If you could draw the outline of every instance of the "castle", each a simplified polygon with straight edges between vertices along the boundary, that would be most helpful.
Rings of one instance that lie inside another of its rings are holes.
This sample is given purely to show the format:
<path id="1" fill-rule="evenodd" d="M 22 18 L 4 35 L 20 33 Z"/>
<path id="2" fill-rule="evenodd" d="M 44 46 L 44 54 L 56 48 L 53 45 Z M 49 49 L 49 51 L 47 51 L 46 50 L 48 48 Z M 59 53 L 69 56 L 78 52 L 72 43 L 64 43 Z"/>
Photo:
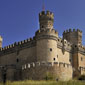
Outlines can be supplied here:
<path id="1" fill-rule="evenodd" d="M 78 30 L 80 29 L 75 30 L 75 29 L 72 30 L 70 29 L 63 32 L 63 38 L 61 38 L 58 36 L 58 32 L 53 28 L 54 19 L 54 15 L 52 12 L 48 11 L 41 11 L 43 12 L 39 13 L 39 19 L 40 29 L 36 31 L 35 36 L 32 38 L 27 39 L 20 42 L 15 42 L 14 44 L 7 46 L 3 48 L 2 47 L 2 37 L 0 37 L 0 81 L 3 81 L 4 77 L 5 78 L 8 80 L 20 80 L 29 79 L 38 80 L 42 80 L 49 76 L 49 75 L 55 79 L 62 80 L 69 80 L 73 78 L 74 77 L 85 74 L 85 48 L 82 44 L 82 31 Z"/>

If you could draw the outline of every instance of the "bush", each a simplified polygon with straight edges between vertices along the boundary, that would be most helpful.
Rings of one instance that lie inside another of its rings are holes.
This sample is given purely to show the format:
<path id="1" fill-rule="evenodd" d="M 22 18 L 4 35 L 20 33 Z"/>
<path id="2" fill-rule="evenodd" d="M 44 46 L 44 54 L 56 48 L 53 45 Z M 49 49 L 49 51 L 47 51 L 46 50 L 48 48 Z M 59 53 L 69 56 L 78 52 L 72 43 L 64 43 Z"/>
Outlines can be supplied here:
<path id="1" fill-rule="evenodd" d="M 78 79 L 79 80 L 84 80 L 85 82 L 85 75 L 81 75 Z"/>
<path id="2" fill-rule="evenodd" d="M 53 80 L 54 79 L 52 74 L 48 72 L 45 76 L 44 79 L 47 80 Z"/>

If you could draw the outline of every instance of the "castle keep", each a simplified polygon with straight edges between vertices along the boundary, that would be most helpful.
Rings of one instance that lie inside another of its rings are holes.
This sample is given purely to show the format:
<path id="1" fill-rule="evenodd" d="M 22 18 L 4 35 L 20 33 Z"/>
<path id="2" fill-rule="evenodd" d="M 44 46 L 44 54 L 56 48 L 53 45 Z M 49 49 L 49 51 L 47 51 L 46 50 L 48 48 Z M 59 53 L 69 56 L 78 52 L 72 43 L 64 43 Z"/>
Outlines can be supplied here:
<path id="1" fill-rule="evenodd" d="M 39 19 L 40 29 L 35 32 L 35 36 L 32 38 L 27 39 L 20 42 L 15 42 L 14 44 L 7 46 L 3 48 L 2 47 L 2 37 L 0 37 L 0 81 L 2 81 L 4 77 L 5 78 L 8 80 L 17 80 L 32 79 L 37 80 L 44 79 L 49 75 L 55 79 L 62 80 L 68 80 L 72 79 L 72 78 L 80 75 L 85 74 L 85 48 L 82 44 L 82 31 L 78 30 L 80 29 L 75 30 L 75 29 L 72 30 L 70 29 L 63 32 L 63 38 L 61 38 L 58 36 L 58 32 L 53 28 L 54 19 L 54 15 L 52 12 L 48 11 L 47 12 L 43 11 L 40 13 L 39 14 Z"/>

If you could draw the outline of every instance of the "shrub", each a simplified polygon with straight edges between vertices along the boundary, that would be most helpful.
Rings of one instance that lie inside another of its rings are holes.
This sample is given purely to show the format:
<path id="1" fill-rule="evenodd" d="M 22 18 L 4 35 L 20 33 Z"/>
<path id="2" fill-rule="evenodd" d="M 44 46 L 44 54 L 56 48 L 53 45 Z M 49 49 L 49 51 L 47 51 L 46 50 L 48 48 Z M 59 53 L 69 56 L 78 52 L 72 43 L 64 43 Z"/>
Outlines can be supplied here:
<path id="1" fill-rule="evenodd" d="M 85 75 L 80 75 L 82 76 L 79 76 L 78 80 L 85 80 Z"/>
<path id="2" fill-rule="evenodd" d="M 47 80 L 53 80 L 54 78 L 52 74 L 48 72 L 45 76 L 44 79 Z"/>

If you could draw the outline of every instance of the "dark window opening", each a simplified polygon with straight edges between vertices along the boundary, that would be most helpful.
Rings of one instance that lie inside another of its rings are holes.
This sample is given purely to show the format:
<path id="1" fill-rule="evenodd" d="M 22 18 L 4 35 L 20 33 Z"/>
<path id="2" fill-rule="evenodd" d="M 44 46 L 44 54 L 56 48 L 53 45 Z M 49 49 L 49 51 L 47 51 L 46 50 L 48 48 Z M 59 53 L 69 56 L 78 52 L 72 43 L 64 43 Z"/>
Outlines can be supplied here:
<path id="1" fill-rule="evenodd" d="M 64 66 L 65 68 L 65 64 L 64 62 Z"/>
<path id="2" fill-rule="evenodd" d="M 83 61 L 83 58 L 81 56 L 81 61 Z"/>
<path id="3" fill-rule="evenodd" d="M 44 28 L 44 26 L 41 27 Z"/>
<path id="4" fill-rule="evenodd" d="M 48 19 L 51 20 L 51 18 Z"/>
<path id="5" fill-rule="evenodd" d="M 76 44 L 75 47 L 77 47 Z"/>
<path id="6" fill-rule="evenodd" d="M 66 40 L 65 43 L 66 45 Z"/>
<path id="7" fill-rule="evenodd" d="M 54 61 L 57 59 L 53 58 Z"/>
<path id="8" fill-rule="evenodd" d="M 50 51 L 52 51 L 52 48 L 50 48 Z"/>
<path id="9" fill-rule="evenodd" d="M 16 60 L 18 64 L 19 60 L 19 59 Z"/>
<path id="10" fill-rule="evenodd" d="M 68 60 L 71 62 L 71 59 Z"/>
<path id="11" fill-rule="evenodd" d="M 58 59 L 58 54 L 57 57 Z"/>

